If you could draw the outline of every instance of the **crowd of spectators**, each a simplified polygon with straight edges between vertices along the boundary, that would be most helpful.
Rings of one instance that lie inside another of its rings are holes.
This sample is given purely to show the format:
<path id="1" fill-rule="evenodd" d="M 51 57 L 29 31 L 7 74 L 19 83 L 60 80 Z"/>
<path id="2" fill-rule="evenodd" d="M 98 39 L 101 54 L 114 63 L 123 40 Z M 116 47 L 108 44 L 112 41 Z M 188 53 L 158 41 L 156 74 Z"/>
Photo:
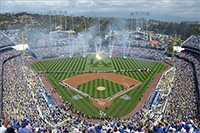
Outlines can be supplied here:
<path id="1" fill-rule="evenodd" d="M 46 95 L 51 95 L 49 90 L 46 89 L 38 77 L 36 73 L 29 69 L 23 66 L 23 61 L 21 56 L 13 58 L 4 63 L 3 68 L 4 66 L 3 77 L 3 111 L 9 115 L 7 117 L 9 121 L 8 126 L 9 128 L 10 126 L 19 131 L 23 124 L 24 120 L 31 125 L 31 131 L 36 129 L 37 133 L 40 127 L 43 130 L 48 128 L 48 130 L 52 130 L 54 125 L 58 124 L 60 122 L 67 120 L 67 118 L 71 118 L 71 115 L 66 113 L 65 109 L 66 107 L 55 102 L 56 103 L 50 106 L 47 103 L 47 102 L 41 92 L 45 89 Z M 9 57 L 16 54 L 16 50 L 12 50 L 7 52 L 2 53 L 3 57 Z"/>
<path id="2" fill-rule="evenodd" d="M 183 42 L 182 47 L 185 47 L 194 48 L 198 50 L 200 50 L 200 35 L 191 35 L 187 40 Z"/>
<path id="3" fill-rule="evenodd" d="M 0 31 L 0 46 L 8 45 L 13 43 L 13 42 L 4 32 Z"/>
<path id="4" fill-rule="evenodd" d="M 129 46 L 117 45 L 119 46 L 115 46 L 111 49 L 113 49 L 113 53 L 121 53 L 125 55 L 129 55 L 128 54 L 134 57 L 147 57 L 145 58 L 151 57 L 153 60 L 153 58 L 157 59 L 161 59 L 165 52 L 167 51 L 163 50 L 160 50 L 151 48 L 139 47 Z"/>
<path id="5" fill-rule="evenodd" d="M 173 63 L 176 68 L 173 84 L 174 85 L 171 91 L 171 94 L 169 99 L 168 106 L 166 110 L 166 116 L 165 118 L 171 121 L 178 120 L 176 119 L 181 119 L 185 120 L 188 119 L 192 119 L 197 123 L 199 124 L 198 115 L 198 93 L 197 89 L 195 85 L 195 78 L 193 73 L 194 69 L 192 67 L 191 63 L 189 62 L 184 61 L 184 59 L 180 59 L 176 57 L 172 58 L 171 58 L 170 62 Z"/>
<path id="6" fill-rule="evenodd" d="M 89 46 L 89 45 L 82 46 L 78 45 L 74 45 L 70 46 L 58 46 L 50 47 L 36 48 L 31 50 L 36 54 L 37 57 L 43 57 L 47 56 L 56 55 L 59 57 L 63 56 L 67 56 L 71 54 L 72 56 L 78 54 L 82 55 L 83 54 L 91 54 L 92 52 L 90 47 Z M 119 46 L 114 46 L 112 47 L 112 52 L 110 49 L 108 53 L 104 51 L 106 54 L 110 54 L 111 52 L 111 55 L 118 53 L 122 53 L 121 54 L 126 56 L 129 55 L 135 57 L 145 57 L 155 59 L 161 59 L 165 52 L 165 50 L 161 50 L 149 48 L 140 47 L 136 47 L 124 45 L 117 45 Z M 111 50 L 111 47 L 109 47 L 110 48 Z"/>
<path id="7" fill-rule="evenodd" d="M 89 47 L 87 46 L 73 45 L 75 46 L 58 46 L 50 47 L 36 48 L 31 50 L 36 54 L 37 57 L 43 57 L 48 56 L 57 55 L 58 57 L 65 56 L 72 54 L 73 55 L 77 53 L 78 54 L 83 54 L 83 52 L 88 52 Z"/>
<path id="8" fill-rule="evenodd" d="M 9 37 L 14 43 L 15 41 L 15 44 L 22 44 L 22 32 L 24 35 L 24 40 L 25 44 L 29 44 L 29 45 L 31 48 L 34 47 L 46 45 L 48 45 L 50 41 L 49 40 L 49 34 L 42 30 L 34 28 L 30 28 L 28 27 L 24 29 L 10 29 L 2 30 L 2 32 L 6 34 L 8 38 Z M 46 41 L 44 43 L 40 43 L 39 39 L 40 40 L 42 39 Z"/>
<path id="9" fill-rule="evenodd" d="M 197 76 L 198 76 L 198 82 L 200 85 L 200 57 L 199 59 L 200 54 L 190 51 L 186 50 L 183 51 L 177 54 L 181 56 L 181 57 L 185 57 L 188 58 L 191 62 L 192 60 L 194 64 L 195 64 Z"/>

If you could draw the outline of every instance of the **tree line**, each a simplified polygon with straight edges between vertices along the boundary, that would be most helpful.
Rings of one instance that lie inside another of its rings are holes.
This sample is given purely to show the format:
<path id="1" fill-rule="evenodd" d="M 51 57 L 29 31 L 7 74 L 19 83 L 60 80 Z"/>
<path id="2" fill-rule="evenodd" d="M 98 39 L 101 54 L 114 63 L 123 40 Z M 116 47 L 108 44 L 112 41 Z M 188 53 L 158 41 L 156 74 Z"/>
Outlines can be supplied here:
<path id="1" fill-rule="evenodd" d="M 50 28 L 49 18 L 51 17 L 51 24 L 55 26 L 55 20 L 59 23 L 61 19 L 62 24 L 63 26 L 66 19 L 67 21 L 67 25 L 65 30 L 74 29 L 75 32 L 79 32 L 83 31 L 86 27 L 88 28 L 95 25 L 99 25 L 98 24 L 100 20 L 101 26 L 101 32 L 105 31 L 114 20 L 118 20 L 115 18 L 101 18 L 101 20 L 98 19 L 100 18 L 95 18 L 80 16 L 50 16 L 48 14 L 44 15 L 40 14 L 32 14 L 26 12 L 22 12 L 18 13 L 8 13 L 0 14 L 0 29 L 18 28 L 18 29 L 26 27 L 28 25 L 32 27 L 36 27 L 38 28 L 45 29 L 48 33 Z M 166 22 L 155 20 L 149 20 L 148 22 L 148 26 L 145 28 L 149 31 L 153 31 L 160 34 L 172 35 L 176 34 L 183 40 L 187 39 L 190 36 L 194 34 L 195 35 L 200 34 L 200 22 Z M 126 21 L 126 25 L 122 25 L 124 26 L 124 28 L 130 27 L 130 19 L 125 19 L 124 17 L 124 21 Z M 56 30 L 54 26 L 52 30 Z"/>
<path id="2" fill-rule="evenodd" d="M 196 22 L 164 22 L 152 20 L 150 20 L 150 24 L 148 28 L 148 30 L 154 31 L 156 33 L 160 33 L 169 35 L 173 35 L 176 34 L 180 36 L 181 40 L 185 40 L 192 35 L 195 35 L 200 34 L 200 23 Z"/>

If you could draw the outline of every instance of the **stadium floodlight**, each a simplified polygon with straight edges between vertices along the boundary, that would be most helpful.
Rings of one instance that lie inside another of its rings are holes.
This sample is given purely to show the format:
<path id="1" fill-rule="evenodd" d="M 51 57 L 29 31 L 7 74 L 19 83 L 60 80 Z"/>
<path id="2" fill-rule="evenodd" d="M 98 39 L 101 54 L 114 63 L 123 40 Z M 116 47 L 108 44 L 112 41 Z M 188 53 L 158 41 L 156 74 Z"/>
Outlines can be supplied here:
<path id="1" fill-rule="evenodd" d="M 62 30 L 62 20 L 61 22 L 62 15 L 62 11 L 59 11 L 60 21 L 60 27 Z"/>
<path id="2" fill-rule="evenodd" d="M 72 29 L 74 32 L 74 24 L 73 15 L 71 15 L 72 23 Z"/>
<path id="3" fill-rule="evenodd" d="M 64 11 L 65 17 L 65 30 L 67 30 L 67 18 L 66 20 L 67 11 Z"/>
<path id="4" fill-rule="evenodd" d="M 85 18 L 81 18 L 84 20 L 85 30 L 86 33 L 86 22 Z"/>
<path id="5" fill-rule="evenodd" d="M 140 25 L 140 28 L 144 28 L 143 27 L 144 20 L 144 16 L 147 17 L 145 16 L 149 16 L 150 13 L 149 12 L 137 11 L 135 12 L 131 12 L 130 14 L 131 16 L 135 16 L 136 18 L 135 22 L 136 20 L 135 24 L 136 22 L 135 26 L 136 30 L 139 26 L 138 27 L 139 24 L 137 23 L 140 23 L 141 27 Z M 131 29 L 132 31 L 133 23 L 132 25 L 133 21 L 132 23 L 132 17 L 131 19 Z M 138 17 L 139 17 L 143 18 L 143 19 L 142 19 L 139 21 Z M 147 24 L 146 22 L 146 26 L 147 28 Z"/>
<path id="6" fill-rule="evenodd" d="M 132 22 L 133 24 L 132 20 L 133 22 L 132 18 L 131 16 L 131 28 L 130 28 L 132 32 Z M 130 15 L 133 16 L 133 12 L 132 11 Z"/>
<path id="7" fill-rule="evenodd" d="M 51 33 L 52 28 L 51 30 L 51 11 L 49 11 L 49 21 L 50 29 L 49 29 Z"/>
<path id="8" fill-rule="evenodd" d="M 2 9 L 1 4 L 2 6 L 2 1 L 0 0 L 0 14 L 2 14 Z"/>
<path id="9" fill-rule="evenodd" d="M 56 21 L 56 10 L 54 11 L 55 19 L 55 30 L 57 26 Z"/>

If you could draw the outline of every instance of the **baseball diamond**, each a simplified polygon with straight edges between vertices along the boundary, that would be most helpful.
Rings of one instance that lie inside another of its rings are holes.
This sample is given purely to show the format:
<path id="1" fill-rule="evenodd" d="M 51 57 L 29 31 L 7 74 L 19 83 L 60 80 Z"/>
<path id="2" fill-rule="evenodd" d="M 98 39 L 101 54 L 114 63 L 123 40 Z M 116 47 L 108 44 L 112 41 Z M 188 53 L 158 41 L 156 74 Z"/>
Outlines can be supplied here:
<path id="1" fill-rule="evenodd" d="M 97 99 L 94 98 L 90 96 L 89 98 L 96 102 L 93 102 L 95 106 L 102 107 L 108 107 L 109 104 L 110 106 L 110 100 L 111 100 L 127 92 L 141 84 L 140 82 L 136 80 L 129 77 L 115 74 L 99 73 L 95 73 L 93 74 L 84 74 L 76 76 L 71 77 L 66 79 L 62 81 L 64 86 L 66 85 L 64 84 L 68 84 L 68 87 L 71 86 L 74 88 L 72 89 L 77 89 L 75 88 L 79 85 L 95 79 L 104 79 L 121 84 L 125 87 L 124 90 L 121 91 L 107 98 L 102 100 L 100 97 L 101 100 Z M 106 88 L 109 89 L 113 89 L 111 88 Z M 95 88 L 90 88 L 93 89 Z"/>

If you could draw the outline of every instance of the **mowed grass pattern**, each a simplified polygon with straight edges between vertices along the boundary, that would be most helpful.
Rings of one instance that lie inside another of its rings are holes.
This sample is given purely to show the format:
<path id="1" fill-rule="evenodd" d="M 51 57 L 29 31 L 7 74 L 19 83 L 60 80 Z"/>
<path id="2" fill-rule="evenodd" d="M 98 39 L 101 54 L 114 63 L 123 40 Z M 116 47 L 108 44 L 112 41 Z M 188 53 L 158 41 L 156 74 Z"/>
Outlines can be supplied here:
<path id="1" fill-rule="evenodd" d="M 130 77 L 136 79 L 142 83 L 141 85 L 130 91 L 125 93 L 131 97 L 131 100 L 127 101 L 124 100 L 119 97 L 111 101 L 111 105 L 106 109 L 98 108 L 93 105 L 91 100 L 84 97 L 80 100 L 72 100 L 72 96 L 76 95 L 77 93 L 73 91 L 66 88 L 59 84 L 59 81 L 78 74 L 64 74 L 60 73 L 44 74 L 53 87 L 55 87 L 60 96 L 66 101 L 70 102 L 76 109 L 88 115 L 93 116 L 99 116 L 99 112 L 100 110 L 106 113 L 106 116 L 110 116 L 114 118 L 118 118 L 127 114 L 133 110 L 137 104 L 140 98 L 144 93 L 153 79 L 155 75 L 165 70 L 168 67 L 159 62 L 140 59 L 127 58 L 125 59 L 121 57 L 112 57 L 112 59 L 107 57 L 103 57 L 102 61 L 97 60 L 92 56 L 90 56 L 85 58 L 81 57 L 66 58 L 46 60 L 42 61 L 35 62 L 31 67 L 38 71 L 64 71 L 62 72 L 71 71 L 82 71 L 90 70 L 119 70 L 142 69 L 147 68 L 151 70 L 148 72 L 119 72 L 115 73 L 118 74 Z M 95 98 L 106 98 L 118 92 L 124 88 L 123 86 L 104 79 L 95 79 L 95 80 L 79 85 L 77 88 L 82 91 L 87 93 L 91 96 Z M 103 86 L 108 89 L 100 92 L 95 89 L 99 86 Z"/>
<path id="2" fill-rule="evenodd" d="M 120 91 L 124 89 L 124 86 L 104 79 L 96 79 L 80 85 L 76 88 L 88 94 L 94 98 L 104 98 L 104 99 L 109 97 Z M 105 90 L 97 90 L 97 86 L 98 87 L 101 86 L 105 87 Z"/>

